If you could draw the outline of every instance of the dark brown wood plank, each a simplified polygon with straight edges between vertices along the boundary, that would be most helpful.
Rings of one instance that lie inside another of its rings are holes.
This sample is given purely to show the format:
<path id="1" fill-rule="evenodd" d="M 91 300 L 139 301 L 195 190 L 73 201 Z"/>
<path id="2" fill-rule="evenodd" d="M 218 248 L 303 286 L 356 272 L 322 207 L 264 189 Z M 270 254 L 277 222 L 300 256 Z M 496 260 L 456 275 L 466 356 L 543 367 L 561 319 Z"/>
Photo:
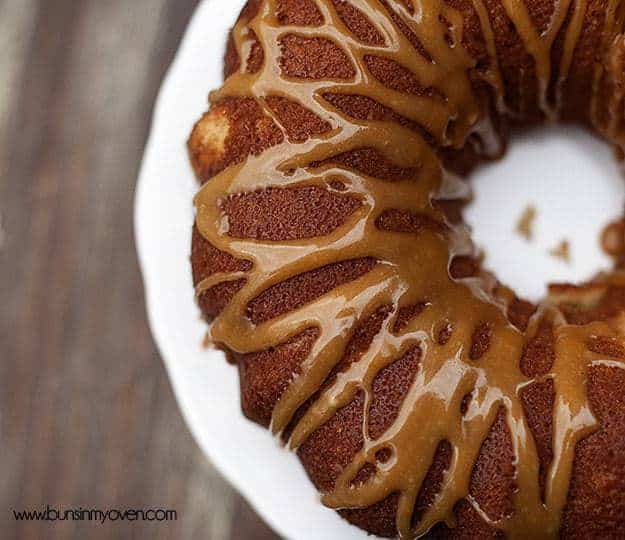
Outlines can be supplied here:
<path id="1" fill-rule="evenodd" d="M 0 507 L 3 515 L 2 538 L 275 538 L 202 456 L 182 421 L 162 365 L 148 331 L 133 240 L 132 213 L 134 187 L 156 93 L 197 0 L 0 0 L 0 287 Z M 56 507 L 163 507 L 177 509 L 179 520 L 166 524 L 141 523 L 100 526 L 90 522 L 28 523 L 13 521 L 11 509 L 41 508 L 47 504 Z"/>

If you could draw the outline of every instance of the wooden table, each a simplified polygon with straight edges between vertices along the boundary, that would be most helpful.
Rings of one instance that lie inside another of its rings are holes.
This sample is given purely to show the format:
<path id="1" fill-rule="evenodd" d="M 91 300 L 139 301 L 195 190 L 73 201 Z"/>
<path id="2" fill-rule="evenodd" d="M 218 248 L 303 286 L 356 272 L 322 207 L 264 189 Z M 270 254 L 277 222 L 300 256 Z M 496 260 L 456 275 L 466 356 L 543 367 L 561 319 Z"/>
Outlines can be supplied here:
<path id="1" fill-rule="evenodd" d="M 2 538 L 142 538 L 262 539 L 275 537 L 202 456 L 184 425 L 146 323 L 142 286 L 135 255 L 132 221 L 134 187 L 157 90 L 197 0 L 0 0 L 0 501 Z M 12 510 L 45 508 L 45 504 L 60 508 L 175 508 L 179 519 L 168 523 L 140 522 L 102 525 L 78 521 L 58 523 L 14 521 Z"/>

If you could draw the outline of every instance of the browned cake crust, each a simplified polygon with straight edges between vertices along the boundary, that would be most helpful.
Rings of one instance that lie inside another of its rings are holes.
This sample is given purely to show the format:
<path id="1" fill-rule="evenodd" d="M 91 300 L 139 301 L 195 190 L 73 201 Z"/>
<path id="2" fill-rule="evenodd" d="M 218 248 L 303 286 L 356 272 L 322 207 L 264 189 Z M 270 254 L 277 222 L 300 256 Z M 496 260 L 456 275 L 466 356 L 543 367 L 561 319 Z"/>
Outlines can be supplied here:
<path id="1" fill-rule="evenodd" d="M 602 427 L 578 444 L 561 531 L 562 538 L 625 538 L 625 370 L 602 366 L 591 368 L 587 389 L 592 410 Z M 330 130 L 329 123 L 284 97 L 276 97 L 266 102 L 279 118 L 283 129 L 276 125 L 252 99 L 227 98 L 218 103 L 197 123 L 188 143 L 192 162 L 202 183 L 228 167 L 283 141 L 301 142 Z M 274 189 L 237 196 L 222 202 L 232 236 L 268 240 L 304 239 L 328 233 L 340 226 L 358 207 L 359 202 L 343 193 L 339 182 L 330 191 L 318 188 Z M 250 419 L 268 427 L 274 407 L 317 338 L 315 329 L 309 329 L 279 346 L 252 354 L 228 355 L 239 367 L 243 411 Z M 495 37 L 508 108 L 517 115 L 498 119 L 502 133 L 513 122 L 533 124 L 541 120 L 534 63 L 499 0 L 484 0 Z M 363 396 L 359 395 L 310 436 L 297 451 L 302 463 L 319 491 L 330 491 L 338 476 L 362 446 Z M 513 448 L 504 415 L 500 412 L 483 444 L 471 477 L 470 494 L 492 521 L 511 513 L 514 484 Z M 301 275 L 269 288 L 248 306 L 248 315 L 253 322 L 265 321 L 296 308 L 370 271 L 378 263 L 371 258 L 340 262 Z M 591 0 L 587 7 L 583 27 L 563 93 L 563 119 L 587 124 L 593 71 L 601 53 L 600 40 L 608 0 Z M 420 364 L 420 350 L 416 347 L 378 374 L 374 382 L 368 431 L 374 439 L 392 423 Z M 350 65 L 339 48 L 327 42 L 290 36 L 282 42 L 282 70 L 295 78 L 350 77 Z M 568 321 L 577 325 L 614 316 L 625 309 L 625 289 L 589 285 L 579 290 L 559 286 L 552 289 Z M 547 379 L 524 388 L 521 398 L 539 454 L 541 485 L 552 458 L 552 434 L 553 382 Z M 550 371 L 555 354 L 551 320 L 543 319 L 529 337 L 521 359 L 509 358 L 506 362 L 520 362 L 525 376 L 539 378 Z M 250 261 L 237 260 L 213 247 L 194 229 L 191 259 L 195 284 L 218 272 L 250 269 Z M 345 519 L 370 532 L 387 538 L 396 535 L 396 494 L 368 508 L 339 511 Z M 476 73 L 488 59 L 479 19 L 470 0 L 448 0 L 464 17 L 463 45 L 476 60 L 475 91 L 491 101 L 490 93 Z M 361 172 L 391 182 L 413 178 L 416 172 L 398 167 L 372 149 L 360 149 L 333 158 Z M 329 94 L 323 97 L 349 117 L 392 120 L 424 134 L 425 129 L 367 97 Z M 495 538 L 499 534 L 464 500 L 456 506 L 457 526 L 451 529 L 441 524 L 430 532 L 432 538 Z M 342 361 L 326 381 L 326 385 L 365 352 L 385 319 L 384 309 L 376 311 L 355 329 Z M 371 73 L 389 87 L 411 93 L 431 95 L 433 90 L 421 87 L 415 77 L 398 65 L 374 56 L 367 60 Z M 435 498 L 451 459 L 450 446 L 442 442 L 417 499 L 414 521 Z M 345 25 L 364 43 L 380 44 L 381 37 L 365 15 L 345 0 L 334 0 Z M 245 282 L 244 278 L 214 286 L 199 296 L 199 303 L 206 320 L 213 320 Z M 280 21 L 286 25 L 320 25 L 323 17 L 310 0 L 280 0 Z M 253 42 L 247 59 L 240 59 L 230 38 L 225 59 L 225 76 L 240 70 L 243 62 L 250 73 L 260 70 L 264 51 Z M 380 226 L 394 230 L 414 231 L 436 225 L 391 211 Z M 461 172 L 468 172 L 478 159 L 469 144 L 463 151 L 443 151 L 446 166 Z M 535 306 L 514 298 L 507 313 L 512 323 L 525 331 Z M 537 28 L 544 28 L 554 11 L 551 0 L 525 0 Z M 480 272 L 479 262 L 466 257 L 454 260 L 450 270 L 454 277 L 465 278 Z M 475 330 L 471 354 L 478 359 L 489 338 L 487 326 Z M 600 340 L 591 346 L 609 357 L 624 359 L 625 351 Z M 255 17 L 260 1 L 250 0 L 240 16 L 245 21 Z M 446 203 L 446 214 L 457 221 L 461 204 Z M 552 51 L 555 62 L 563 54 L 562 36 L 558 37 Z M 424 52 L 414 35 L 407 34 L 418 54 Z M 588 290 L 595 291 L 590 302 L 576 300 Z M 310 404 L 310 399 L 296 415 L 295 422 Z M 420 307 L 416 305 L 406 318 L 413 317 Z M 438 339 L 447 339 L 443 327 Z"/>

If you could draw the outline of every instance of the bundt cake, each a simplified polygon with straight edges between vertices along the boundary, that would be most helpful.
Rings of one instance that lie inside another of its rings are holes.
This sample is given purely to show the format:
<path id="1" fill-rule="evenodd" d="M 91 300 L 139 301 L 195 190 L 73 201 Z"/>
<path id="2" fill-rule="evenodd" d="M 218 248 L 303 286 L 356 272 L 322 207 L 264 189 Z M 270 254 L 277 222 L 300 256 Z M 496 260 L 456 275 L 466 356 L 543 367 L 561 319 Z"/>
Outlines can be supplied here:
<path id="1" fill-rule="evenodd" d="M 617 0 L 249 0 L 230 36 L 225 59 L 225 85 L 211 94 L 209 111 L 196 124 L 188 142 L 192 164 L 203 185 L 197 196 L 191 258 L 198 302 L 210 325 L 209 337 L 239 367 L 243 413 L 270 429 L 295 450 L 326 504 L 352 523 L 378 536 L 409 538 L 625 538 L 625 272 L 616 267 L 583 285 L 552 285 L 545 300 L 535 305 L 521 299 L 482 268 L 460 213 L 470 191 L 462 178 L 483 160 L 502 156 L 510 126 L 527 127 L 554 120 L 584 124 L 618 147 L 624 147 L 625 45 L 625 2 Z"/>

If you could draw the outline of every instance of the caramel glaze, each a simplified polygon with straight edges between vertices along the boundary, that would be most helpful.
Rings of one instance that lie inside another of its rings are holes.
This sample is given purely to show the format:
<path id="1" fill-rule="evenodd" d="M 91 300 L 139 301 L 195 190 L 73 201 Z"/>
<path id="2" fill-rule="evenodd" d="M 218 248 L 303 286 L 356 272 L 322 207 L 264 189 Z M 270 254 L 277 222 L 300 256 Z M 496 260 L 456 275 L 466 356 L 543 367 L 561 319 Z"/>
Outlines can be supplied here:
<path id="1" fill-rule="evenodd" d="M 317 26 L 300 26 L 280 21 L 276 0 L 263 0 L 252 20 L 242 19 L 232 32 L 236 49 L 244 64 L 260 46 L 265 58 L 253 73 L 244 65 L 210 96 L 213 104 L 228 98 L 252 98 L 278 126 L 281 118 L 267 102 L 272 95 L 287 98 L 323 119 L 331 128 L 313 138 L 297 142 L 289 138 L 222 171 L 202 187 L 195 200 L 198 231 L 214 248 L 248 263 L 244 270 L 216 272 L 197 285 L 198 296 L 224 282 L 238 282 L 238 291 L 209 327 L 211 341 L 241 355 L 278 346 L 307 331 L 315 332 L 313 345 L 273 409 L 271 427 L 275 434 L 288 433 L 288 445 L 295 450 L 358 395 L 364 399 L 363 445 L 323 497 L 324 504 L 337 509 L 364 509 L 397 493 L 396 528 L 400 538 L 421 538 L 439 522 L 454 528 L 456 504 L 465 498 L 488 525 L 511 538 L 557 538 L 567 498 L 576 444 L 599 427 L 585 393 L 589 367 L 605 361 L 605 349 L 589 346 L 597 340 L 625 349 L 620 319 L 570 325 L 559 307 L 557 290 L 541 305 L 524 332 L 511 324 L 506 315 L 511 299 L 486 272 L 463 279 L 452 278 L 450 267 L 455 258 L 476 256 L 465 226 L 450 221 L 438 202 L 465 196 L 464 184 L 443 168 L 438 148 L 463 149 L 470 139 L 487 156 L 501 152 L 493 113 L 511 116 L 488 11 L 482 0 L 473 0 L 489 55 L 489 65 L 479 72 L 493 99 L 484 100 L 471 76 L 477 62 L 462 45 L 464 18 L 451 2 L 350 0 L 370 21 L 376 38 L 365 44 L 351 33 L 332 0 L 314 0 L 322 21 Z M 319 188 L 356 201 L 342 222 L 322 236 L 276 241 L 232 235 L 224 204 L 239 194 L 286 188 Z M 587 0 L 555 0 L 546 28 L 538 29 L 526 4 L 516 0 L 500 0 L 535 65 L 540 112 L 547 118 L 557 119 L 563 106 L 563 90 L 582 29 Z M 589 122 L 610 140 L 622 144 L 623 81 L 620 74 L 624 49 L 622 1 L 609 0 L 602 37 L 608 57 L 596 67 Z M 470 477 L 482 445 L 500 414 L 505 414 L 514 456 L 514 488 L 511 511 L 493 520 L 470 495 Z M 272 286 L 333 263 L 355 260 L 375 260 L 366 272 L 311 301 L 279 315 L 251 319 L 248 307 Z M 417 353 L 420 367 L 392 424 L 374 439 L 367 427 L 375 378 L 397 359 Z M 281 69 L 282 41 L 288 39 L 325 40 L 339 45 L 347 61 L 336 77 L 302 78 L 285 75 Z M 534 383 L 553 386 L 552 460 L 543 472 L 520 395 Z M 362 148 L 372 148 L 402 169 L 416 171 L 414 181 L 385 182 L 329 158 Z M 349 117 L 324 98 L 327 93 L 366 96 L 423 128 L 423 134 L 397 122 Z M 552 325 L 555 355 L 551 367 L 538 377 L 527 377 L 519 363 L 502 360 L 520 358 L 529 339 L 546 319 Z M 380 329 L 358 360 L 324 385 L 343 357 L 354 328 L 371 313 L 381 313 Z M 409 93 L 390 88 L 373 75 L 366 59 L 371 55 L 398 63 L 416 76 L 423 92 Z M 420 489 L 442 442 L 449 445 L 450 459 L 439 490 L 417 521 L 413 516 Z M 606 286 L 625 286 L 625 278 L 617 272 L 601 277 Z M 563 36 L 562 55 L 554 66 L 552 49 L 557 36 Z M 609 84 L 613 89 L 608 106 L 599 100 L 599 88 Z M 399 24 L 407 26 L 423 49 L 418 53 Z M 619 359 L 611 358 L 610 367 L 625 368 Z M 314 397 L 312 405 L 296 418 L 299 409 Z M 370 473 L 355 481 L 367 467 Z"/>

